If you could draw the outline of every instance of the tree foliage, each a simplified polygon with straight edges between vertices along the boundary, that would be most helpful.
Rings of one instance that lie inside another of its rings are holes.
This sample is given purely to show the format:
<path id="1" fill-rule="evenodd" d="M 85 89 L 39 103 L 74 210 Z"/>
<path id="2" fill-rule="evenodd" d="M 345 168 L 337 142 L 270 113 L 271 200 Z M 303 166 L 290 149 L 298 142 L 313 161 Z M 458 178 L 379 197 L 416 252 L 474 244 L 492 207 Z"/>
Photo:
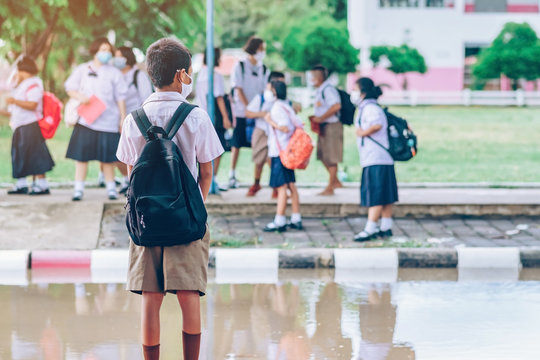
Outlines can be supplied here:
<path id="1" fill-rule="evenodd" d="M 517 89 L 518 79 L 533 80 L 540 78 L 540 41 L 535 32 L 528 23 L 521 24 L 511 22 L 506 24 L 503 29 L 490 46 L 484 49 L 480 54 L 478 58 L 478 62 L 473 66 L 473 75 L 480 79 L 490 79 L 499 78 L 501 74 L 513 80 L 514 89 Z"/>
<path id="2" fill-rule="evenodd" d="M 396 74 L 403 74 L 403 81 L 402 86 L 403 90 L 407 90 L 407 84 L 406 73 L 411 72 L 426 73 L 427 67 L 424 59 L 418 50 L 407 45 L 405 44 L 398 47 L 394 46 L 373 46 L 370 50 L 370 59 L 376 67 L 382 62 L 387 62 L 388 64 L 387 69 Z"/>
<path id="3" fill-rule="evenodd" d="M 350 44 L 348 30 L 345 22 L 338 22 L 328 15 L 311 15 L 292 27 L 289 33 L 284 40 L 283 45 L 283 56 L 288 65 L 292 70 L 299 71 L 305 71 L 317 64 L 321 64 L 327 67 L 330 72 L 344 73 L 356 71 L 356 67 L 359 63 L 359 51 Z"/>

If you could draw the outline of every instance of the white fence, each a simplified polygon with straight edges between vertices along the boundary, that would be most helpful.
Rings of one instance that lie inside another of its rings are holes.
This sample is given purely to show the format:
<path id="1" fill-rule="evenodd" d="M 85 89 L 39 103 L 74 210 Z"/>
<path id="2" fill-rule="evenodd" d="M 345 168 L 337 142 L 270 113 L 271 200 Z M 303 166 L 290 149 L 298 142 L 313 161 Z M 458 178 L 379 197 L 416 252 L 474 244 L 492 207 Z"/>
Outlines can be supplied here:
<path id="1" fill-rule="evenodd" d="M 384 95 L 380 99 L 380 103 L 386 105 L 399 105 L 406 106 L 429 105 L 475 106 L 540 106 L 540 91 L 528 92 L 522 90 L 512 91 L 473 91 L 469 90 L 445 92 L 443 91 L 435 92 L 405 91 L 384 91 Z M 302 104 L 303 107 L 310 107 L 313 103 L 313 97 L 314 91 L 307 88 L 290 88 L 290 98 Z"/>

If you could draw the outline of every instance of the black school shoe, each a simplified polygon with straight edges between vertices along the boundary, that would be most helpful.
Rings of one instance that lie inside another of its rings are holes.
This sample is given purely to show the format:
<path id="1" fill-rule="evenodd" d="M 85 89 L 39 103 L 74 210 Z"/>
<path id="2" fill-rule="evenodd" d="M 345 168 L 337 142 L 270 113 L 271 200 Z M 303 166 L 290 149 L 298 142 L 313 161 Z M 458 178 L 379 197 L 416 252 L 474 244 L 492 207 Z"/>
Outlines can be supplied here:
<path id="1" fill-rule="evenodd" d="M 7 193 L 9 195 L 24 195 L 28 194 L 28 187 L 22 187 L 20 188 L 13 188 L 12 190 L 8 190 Z"/>
<path id="2" fill-rule="evenodd" d="M 265 232 L 279 232 L 279 233 L 287 231 L 287 224 L 286 224 L 282 226 L 277 226 L 274 222 L 270 222 L 272 223 L 267 224 L 263 230 Z"/>
<path id="3" fill-rule="evenodd" d="M 361 231 L 361 232 L 355 235 L 353 239 L 354 241 L 359 242 L 363 242 L 372 240 L 376 239 L 379 235 L 380 232 L 369 233 L 365 231 Z"/>
<path id="4" fill-rule="evenodd" d="M 378 235 L 379 237 L 384 239 L 389 238 L 393 236 L 392 230 L 390 229 L 389 229 L 385 231 L 379 231 Z"/>
<path id="5" fill-rule="evenodd" d="M 301 221 L 297 222 L 289 222 L 287 225 L 289 228 L 297 230 L 304 230 L 303 225 Z"/>
<path id="6" fill-rule="evenodd" d="M 50 191 L 49 188 L 45 189 L 37 188 L 35 188 L 28 194 L 32 196 L 43 195 L 50 195 Z"/>

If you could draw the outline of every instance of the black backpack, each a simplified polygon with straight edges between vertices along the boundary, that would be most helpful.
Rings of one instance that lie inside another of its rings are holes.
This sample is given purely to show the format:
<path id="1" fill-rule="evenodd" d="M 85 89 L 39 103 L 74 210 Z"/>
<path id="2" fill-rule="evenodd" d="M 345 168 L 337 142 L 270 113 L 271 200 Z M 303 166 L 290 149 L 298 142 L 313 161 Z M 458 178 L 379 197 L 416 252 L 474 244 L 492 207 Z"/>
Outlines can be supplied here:
<path id="1" fill-rule="evenodd" d="M 410 128 L 406 120 L 395 115 L 389 112 L 387 108 L 383 108 L 384 112 L 386 116 L 388 124 L 387 130 L 389 142 L 389 148 L 384 147 L 383 145 L 369 136 L 370 139 L 389 153 L 395 161 L 407 161 L 413 158 L 417 153 L 417 137 Z"/>
<path id="2" fill-rule="evenodd" d="M 346 91 L 336 88 L 339 94 L 341 102 L 341 108 L 338 117 L 341 123 L 348 126 L 352 125 L 354 122 L 354 116 L 356 109 L 352 103 L 350 99 L 350 95 Z M 324 93 L 325 87 L 321 92 L 323 100 L 325 99 Z"/>
<path id="3" fill-rule="evenodd" d="M 206 232 L 207 212 L 197 183 L 184 161 L 179 148 L 172 140 L 188 115 L 197 106 L 186 103 L 182 103 L 175 112 L 165 129 L 151 124 L 142 108 L 131 113 L 139 129 L 146 139 L 146 144 L 139 159 L 134 166 L 130 178 L 130 186 L 128 192 L 126 223 L 130 237 L 135 244 L 141 246 L 170 246 L 188 243 L 197 240 L 202 239 Z"/>

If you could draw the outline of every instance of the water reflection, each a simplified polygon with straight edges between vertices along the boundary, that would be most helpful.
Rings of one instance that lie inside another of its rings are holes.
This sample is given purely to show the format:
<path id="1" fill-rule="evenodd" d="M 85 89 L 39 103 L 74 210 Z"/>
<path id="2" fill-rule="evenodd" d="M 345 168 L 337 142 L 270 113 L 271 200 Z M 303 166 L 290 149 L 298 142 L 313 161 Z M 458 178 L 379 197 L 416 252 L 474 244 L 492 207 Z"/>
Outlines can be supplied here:
<path id="1" fill-rule="evenodd" d="M 289 280 L 275 284 L 235 285 L 210 284 L 207 297 L 203 298 L 203 338 L 201 359 L 219 360 L 224 359 L 306 360 L 319 359 L 388 360 L 417 359 L 534 359 L 540 350 L 537 340 L 540 326 L 540 288 L 538 282 L 497 283 L 423 282 L 418 280 L 388 284 L 350 283 L 337 284 L 333 282 L 313 279 L 306 281 Z M 139 297 L 128 293 L 118 284 L 32 284 L 27 286 L 0 286 L 0 359 L 80 360 L 141 359 L 139 339 Z M 173 296 L 167 296 L 162 309 L 162 359 L 179 359 L 181 351 L 178 305 Z M 513 332 L 499 332 L 500 328 L 511 328 Z"/>

